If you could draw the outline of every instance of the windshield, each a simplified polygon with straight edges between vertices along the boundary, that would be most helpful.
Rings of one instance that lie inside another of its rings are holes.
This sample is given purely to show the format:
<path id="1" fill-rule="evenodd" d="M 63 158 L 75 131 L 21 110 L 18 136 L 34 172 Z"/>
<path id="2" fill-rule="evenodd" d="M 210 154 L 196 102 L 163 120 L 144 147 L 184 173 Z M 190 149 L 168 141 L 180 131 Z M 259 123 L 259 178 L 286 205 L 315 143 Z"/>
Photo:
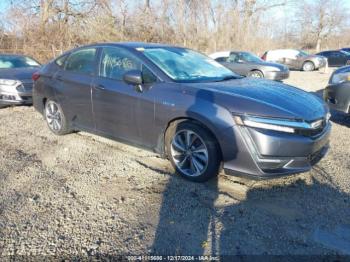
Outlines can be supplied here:
<path id="1" fill-rule="evenodd" d="M 40 65 L 39 63 L 32 59 L 28 57 L 22 56 L 0 56 L 0 69 L 22 68 L 31 67 L 39 67 Z"/>
<path id="2" fill-rule="evenodd" d="M 348 56 L 350 56 L 350 52 L 349 51 L 341 50 L 340 52 Z"/>
<path id="3" fill-rule="evenodd" d="M 265 62 L 262 59 L 255 55 L 251 53 L 247 52 L 241 52 L 240 54 L 240 58 L 244 61 L 249 62 L 256 63 Z"/>
<path id="4" fill-rule="evenodd" d="M 308 56 L 310 55 L 306 52 L 301 50 L 297 50 L 299 51 L 298 56 L 305 57 L 303 56 Z"/>
<path id="5" fill-rule="evenodd" d="M 172 79 L 177 82 L 201 82 L 222 81 L 235 78 L 240 78 L 240 76 L 235 74 L 231 71 L 214 60 L 201 54 L 185 48 L 167 47 L 158 47 L 154 48 L 136 49 L 140 51 L 143 51 L 144 55 L 154 63 L 166 74 Z"/>

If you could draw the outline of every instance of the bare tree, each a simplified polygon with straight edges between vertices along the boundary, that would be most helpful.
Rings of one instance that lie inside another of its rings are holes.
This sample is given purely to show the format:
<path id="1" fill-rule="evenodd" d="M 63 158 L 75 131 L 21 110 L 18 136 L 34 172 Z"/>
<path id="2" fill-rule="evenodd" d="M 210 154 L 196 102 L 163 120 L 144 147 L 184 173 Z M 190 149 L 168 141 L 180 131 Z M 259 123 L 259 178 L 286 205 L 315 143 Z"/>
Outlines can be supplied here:
<path id="1" fill-rule="evenodd" d="M 301 33 L 303 37 L 304 44 L 311 44 L 311 46 L 315 48 L 317 52 L 320 51 L 323 42 L 329 38 L 336 35 L 343 29 L 346 23 L 348 15 L 348 11 L 345 4 L 343 0 L 315 0 L 313 1 L 305 1 L 300 3 L 299 8 L 299 14 L 301 29 Z"/>
<path id="2" fill-rule="evenodd" d="M 293 47 L 300 43 L 300 47 L 304 46 L 318 49 L 326 45 L 340 45 L 350 40 L 350 36 L 346 37 L 344 25 L 349 19 L 341 0 L 219 0 L 112 0 L 2 0 L 9 2 L 8 8 L 0 13 L 3 31 L 0 30 L 0 49 L 10 48 L 12 52 L 22 52 L 31 55 L 44 62 L 63 51 L 79 45 L 96 42 L 115 41 L 137 41 L 169 43 L 188 47 L 209 53 L 214 51 L 234 49 L 248 50 L 260 52 L 277 47 Z M 291 11 L 282 15 L 280 19 L 289 20 L 293 17 L 293 29 L 286 22 L 283 30 L 277 29 L 280 22 L 273 19 L 275 13 L 280 13 L 284 7 L 289 7 Z M 291 1 L 298 8 L 292 8 Z M 295 15 L 299 18 L 294 22 Z M 297 27 L 303 29 L 297 31 Z"/>

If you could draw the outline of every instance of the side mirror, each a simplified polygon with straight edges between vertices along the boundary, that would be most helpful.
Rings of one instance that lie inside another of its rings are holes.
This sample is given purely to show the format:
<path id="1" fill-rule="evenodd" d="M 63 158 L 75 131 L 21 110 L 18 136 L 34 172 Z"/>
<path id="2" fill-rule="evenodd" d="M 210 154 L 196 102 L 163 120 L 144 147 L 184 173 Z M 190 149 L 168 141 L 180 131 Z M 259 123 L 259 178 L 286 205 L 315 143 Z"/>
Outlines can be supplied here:
<path id="1" fill-rule="evenodd" d="M 127 84 L 136 85 L 142 85 L 143 82 L 142 77 L 142 72 L 139 70 L 130 70 L 124 74 L 123 79 Z"/>

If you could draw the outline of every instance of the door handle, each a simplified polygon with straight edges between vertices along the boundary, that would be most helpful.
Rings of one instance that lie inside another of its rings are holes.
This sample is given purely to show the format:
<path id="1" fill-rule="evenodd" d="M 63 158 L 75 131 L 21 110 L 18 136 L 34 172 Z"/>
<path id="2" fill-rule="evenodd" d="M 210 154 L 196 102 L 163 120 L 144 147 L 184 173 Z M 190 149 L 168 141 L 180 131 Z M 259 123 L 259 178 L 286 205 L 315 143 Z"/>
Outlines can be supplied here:
<path id="1" fill-rule="evenodd" d="M 105 90 L 106 89 L 104 85 L 100 84 L 98 85 L 94 85 L 94 88 L 100 90 Z"/>
<path id="2" fill-rule="evenodd" d="M 56 77 L 55 78 L 60 81 L 62 81 L 63 78 L 62 75 L 56 75 Z"/>

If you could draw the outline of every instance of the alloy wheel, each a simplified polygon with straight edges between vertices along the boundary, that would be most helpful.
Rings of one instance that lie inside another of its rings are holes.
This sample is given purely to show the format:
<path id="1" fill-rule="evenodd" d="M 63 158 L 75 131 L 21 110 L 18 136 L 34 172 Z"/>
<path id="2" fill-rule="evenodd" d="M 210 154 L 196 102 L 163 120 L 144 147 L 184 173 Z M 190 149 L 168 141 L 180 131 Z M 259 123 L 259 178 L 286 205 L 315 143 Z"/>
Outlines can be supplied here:
<path id="1" fill-rule="evenodd" d="M 261 73 L 258 71 L 255 71 L 251 72 L 249 76 L 255 78 L 262 78 L 263 77 Z"/>
<path id="2" fill-rule="evenodd" d="M 204 142 L 200 136 L 194 132 L 190 130 L 181 130 L 176 133 L 172 140 L 171 145 L 171 156 L 177 168 L 185 175 L 193 177 L 202 175 L 206 171 L 208 164 L 209 160 L 208 155 L 208 150 Z"/>
<path id="3" fill-rule="evenodd" d="M 314 66 L 312 62 L 306 62 L 303 66 L 303 70 L 306 71 L 313 71 L 314 70 Z"/>
<path id="4" fill-rule="evenodd" d="M 46 105 L 45 110 L 45 114 L 47 122 L 49 126 L 53 131 L 58 132 L 61 130 L 62 126 L 62 116 L 58 106 L 55 102 L 51 101 L 49 101 Z"/>

